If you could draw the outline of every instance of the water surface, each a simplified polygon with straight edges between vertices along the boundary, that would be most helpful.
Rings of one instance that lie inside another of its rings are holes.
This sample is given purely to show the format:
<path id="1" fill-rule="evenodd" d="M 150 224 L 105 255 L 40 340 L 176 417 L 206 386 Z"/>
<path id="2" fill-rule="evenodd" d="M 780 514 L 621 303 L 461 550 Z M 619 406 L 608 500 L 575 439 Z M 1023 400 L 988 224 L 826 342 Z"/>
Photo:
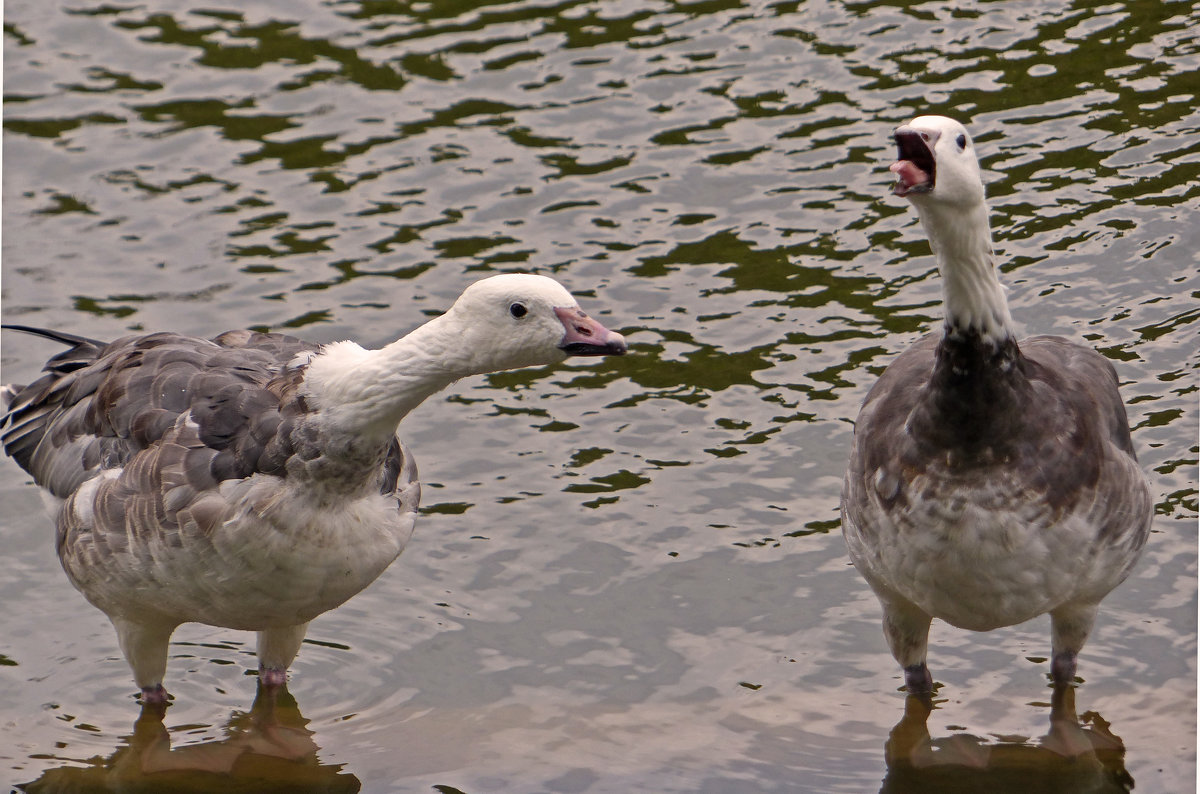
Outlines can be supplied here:
<path id="1" fill-rule="evenodd" d="M 403 426 L 426 483 L 422 518 L 408 550 L 369 590 L 314 622 L 283 703 L 256 703 L 252 636 L 186 625 L 173 641 L 167 683 L 176 699 L 163 720 L 139 714 L 112 628 L 66 582 L 36 490 L 12 462 L 1 465 L 0 778 L 29 789 L 271 790 L 525 792 L 934 791 L 955 784 L 981 790 L 1184 791 L 1195 785 L 1197 365 L 1200 123 L 1194 87 L 1200 15 L 1192 3 L 1132 2 L 460 2 L 5 3 L 3 318 L 102 338 L 163 327 L 204 335 L 243 326 L 379 345 L 445 308 L 468 282 L 493 272 L 528 270 L 556 276 L 632 344 L 630 356 L 470 379 L 423 404 Z M 858 404 L 890 358 L 939 321 L 940 284 L 913 211 L 889 193 L 890 128 L 925 111 L 958 116 L 976 133 L 1012 314 L 1029 332 L 1063 334 L 1095 345 L 1117 365 L 1141 462 L 1153 478 L 1159 513 L 1142 563 L 1108 600 L 1082 659 L 1074 703 L 1052 703 L 1047 683 L 1048 619 L 979 636 L 934 623 L 930 665 L 942 688 L 931 714 L 906 701 L 879 628 L 878 604 L 847 562 L 836 517 L 840 481 Z M 5 333 L 4 381 L 31 379 L 55 346 Z"/>

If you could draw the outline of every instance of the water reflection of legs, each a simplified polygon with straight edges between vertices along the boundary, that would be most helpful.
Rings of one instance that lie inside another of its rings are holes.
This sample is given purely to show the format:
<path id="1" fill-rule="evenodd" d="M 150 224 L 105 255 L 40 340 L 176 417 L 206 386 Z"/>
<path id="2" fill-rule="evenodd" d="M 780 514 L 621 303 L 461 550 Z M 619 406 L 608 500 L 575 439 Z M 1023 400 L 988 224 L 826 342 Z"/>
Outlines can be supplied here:
<path id="1" fill-rule="evenodd" d="M 287 686 L 260 686 L 249 712 L 234 712 L 223 728 L 224 739 L 172 747 L 172 736 L 164 721 L 166 703 L 145 703 L 131 733 L 109 758 L 89 760 L 85 769 L 74 765 L 48 770 L 40 779 L 25 786 L 28 792 L 126 789 L 176 791 L 213 791 L 215 786 L 261 791 L 316 792 L 357 792 L 361 784 L 354 776 L 342 773 L 340 765 L 323 765 L 317 757 L 319 748 Z"/>
<path id="2" fill-rule="evenodd" d="M 906 698 L 904 715 L 888 737 L 884 752 L 888 772 L 880 792 L 982 791 L 1018 794 L 1073 791 L 1100 792 L 1129 792 L 1134 782 L 1124 767 L 1124 743 L 1109 730 L 1109 724 L 1093 711 L 1085 713 L 1082 723 L 1076 712 L 1074 687 L 1060 686 L 1054 688 L 1050 706 L 1050 725 L 1047 734 L 1038 740 L 974 736 L 963 732 L 935 739 L 930 733 L 927 720 L 937 706 L 929 696 L 911 695 Z"/>

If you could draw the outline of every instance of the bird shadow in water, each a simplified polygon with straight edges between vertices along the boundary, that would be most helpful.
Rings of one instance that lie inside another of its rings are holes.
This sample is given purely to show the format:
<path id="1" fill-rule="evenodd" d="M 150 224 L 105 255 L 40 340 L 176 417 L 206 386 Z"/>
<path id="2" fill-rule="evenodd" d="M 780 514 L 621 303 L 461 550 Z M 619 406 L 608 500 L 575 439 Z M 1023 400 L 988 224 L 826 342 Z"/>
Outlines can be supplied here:
<path id="1" fill-rule="evenodd" d="M 293 696 L 284 687 L 269 691 L 260 686 L 253 705 L 248 712 L 235 711 L 224 727 L 224 739 L 171 748 L 171 735 L 164 722 L 165 706 L 144 705 L 130 735 L 123 739 L 123 745 L 107 758 L 89 759 L 87 767 L 69 766 L 47 770 L 38 780 L 17 787 L 28 794 L 110 792 L 220 792 L 224 794 L 281 792 L 347 794 L 360 791 L 361 783 L 355 776 L 341 771 L 341 765 L 325 765 L 318 758 L 319 748 Z"/>
<path id="2" fill-rule="evenodd" d="M 933 739 L 926 723 L 935 706 L 928 697 L 908 695 L 903 718 L 893 729 L 884 747 L 887 772 L 880 794 L 935 794 L 939 792 L 992 792 L 996 794 L 1103 794 L 1132 791 L 1133 781 L 1124 765 L 1125 749 L 1122 740 L 1110 731 L 1109 723 L 1094 712 L 1085 712 L 1081 721 L 1075 710 L 1075 687 L 1057 687 L 1052 695 L 1049 732 L 1037 740 L 987 739 L 963 733 Z"/>

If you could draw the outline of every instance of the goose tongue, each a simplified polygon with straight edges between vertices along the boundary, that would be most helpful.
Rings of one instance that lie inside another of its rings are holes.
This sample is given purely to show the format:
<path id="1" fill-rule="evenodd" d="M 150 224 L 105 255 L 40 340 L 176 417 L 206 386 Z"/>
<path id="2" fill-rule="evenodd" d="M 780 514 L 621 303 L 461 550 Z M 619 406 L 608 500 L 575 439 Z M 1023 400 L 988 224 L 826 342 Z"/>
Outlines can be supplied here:
<path id="1" fill-rule="evenodd" d="M 932 186 L 930 176 L 910 160 L 901 160 L 892 164 L 889 170 L 896 174 L 898 178 L 893 187 L 893 194 L 900 196 L 904 196 L 911 192 L 927 192 Z"/>

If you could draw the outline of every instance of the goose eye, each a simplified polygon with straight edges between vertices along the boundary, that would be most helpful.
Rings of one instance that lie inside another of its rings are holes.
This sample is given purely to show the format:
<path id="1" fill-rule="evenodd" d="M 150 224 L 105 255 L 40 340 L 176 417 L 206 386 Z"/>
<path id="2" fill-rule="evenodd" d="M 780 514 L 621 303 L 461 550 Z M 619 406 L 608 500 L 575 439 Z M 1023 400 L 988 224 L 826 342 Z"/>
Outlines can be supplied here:
<path id="1" fill-rule="evenodd" d="M 957 146 L 961 150 L 965 149 L 967 144 L 967 139 L 965 134 L 959 134 L 956 140 Z"/>
<path id="2" fill-rule="evenodd" d="M 509 310 L 511 316 L 517 319 L 524 317 L 528 312 L 527 308 L 524 304 L 517 302 L 510 305 Z"/>

